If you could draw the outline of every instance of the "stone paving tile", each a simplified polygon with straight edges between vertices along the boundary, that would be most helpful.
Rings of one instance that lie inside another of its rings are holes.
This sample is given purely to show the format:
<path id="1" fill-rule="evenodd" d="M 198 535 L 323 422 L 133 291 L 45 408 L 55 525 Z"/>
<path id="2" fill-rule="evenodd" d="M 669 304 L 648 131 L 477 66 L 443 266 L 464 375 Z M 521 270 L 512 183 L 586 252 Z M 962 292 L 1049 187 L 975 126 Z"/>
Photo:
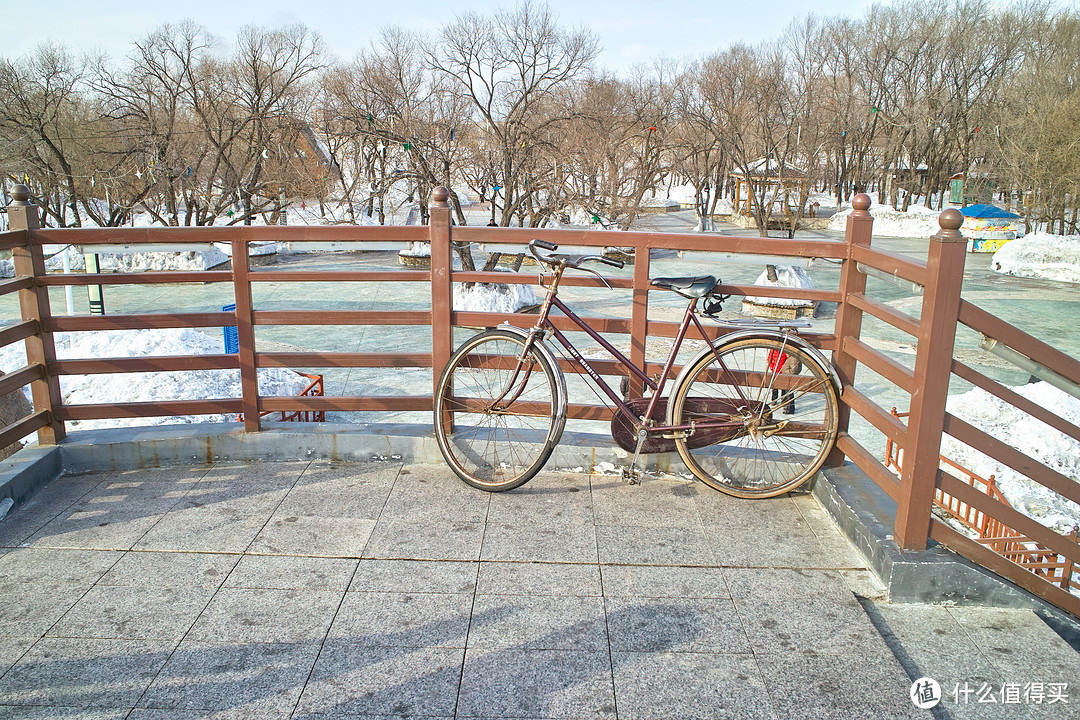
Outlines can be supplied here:
<path id="1" fill-rule="evenodd" d="M 831 655 L 862 651 L 872 652 L 885 647 L 884 641 L 862 607 L 835 572 L 762 569 L 728 569 L 726 573 L 737 610 L 755 653 L 794 652 Z"/>
<path id="2" fill-rule="evenodd" d="M 768 692 L 752 655 L 708 653 L 671 653 L 657 652 L 637 653 L 613 652 L 614 680 L 620 720 L 659 720 L 663 719 L 706 720 L 735 718 L 750 720 L 784 718 L 774 712 Z"/>
<path id="3" fill-rule="evenodd" d="M 450 518 L 457 522 L 483 523 L 485 519 L 491 494 L 468 486 L 438 465 L 414 465 L 402 469 L 380 515 L 382 519 L 407 519 L 415 522 L 430 519 L 443 520 Z"/>
<path id="4" fill-rule="evenodd" d="M 232 588 L 248 588 L 343 591 L 348 587 L 358 564 L 357 560 L 333 558 L 317 558 L 281 556 L 243 555 L 222 585 Z"/>
<path id="5" fill-rule="evenodd" d="M 605 600 L 612 651 L 635 652 L 699 652 L 733 654 L 749 654 L 751 649 L 733 602 L 726 599 L 674 598 L 609 598 Z"/>
<path id="6" fill-rule="evenodd" d="M 122 556 L 122 552 L 112 551 L 27 548 L 14 550 L 0 557 L 0 592 L 17 592 L 25 585 L 43 581 L 62 583 L 79 583 L 92 584 L 108 571 Z"/>
<path id="7" fill-rule="evenodd" d="M 220 586 L 240 559 L 240 554 L 135 551 L 126 553 L 98 580 L 98 585 L 111 585 L 141 587 L 168 586 L 184 587 L 195 586 L 215 589 Z"/>
<path id="8" fill-rule="evenodd" d="M 730 598 L 730 592 L 722 569 L 715 567 L 680 567 L 658 566 L 602 565 L 601 569 L 605 596 L 696 598 Z"/>
<path id="9" fill-rule="evenodd" d="M 128 550 L 137 542 L 162 518 L 163 514 L 148 514 L 135 510 L 126 511 L 120 508 L 107 508 L 100 506 L 76 506 L 50 522 L 25 541 L 27 545 L 33 547 L 79 549 Z"/>
<path id="10" fill-rule="evenodd" d="M 334 516 L 292 515 L 279 512 L 274 515 L 249 546 L 248 552 L 333 557 L 360 558 L 375 527 L 376 520 Z"/>
<path id="11" fill-rule="evenodd" d="M 639 485 L 629 485 L 620 479 L 607 476 L 595 476 L 592 484 L 595 521 L 597 525 L 621 525 L 700 528 L 701 522 L 696 509 L 695 499 L 699 491 L 694 483 L 670 478 L 657 478 L 646 476 Z"/>
<path id="12" fill-rule="evenodd" d="M 473 601 L 472 594 L 402 593 L 373 592 L 349 592 L 341 603 L 328 636 L 330 640 L 362 646 L 399 647 L 465 647 Z"/>
<path id="13" fill-rule="evenodd" d="M 1067 682 L 1074 695 L 1080 691 L 1080 654 L 1061 639 L 1059 635 L 1034 613 L 1024 610 L 1005 611 L 1000 609 L 973 607 L 954 607 L 947 610 L 991 664 L 1000 671 L 1003 681 L 1023 684 L 1031 682 L 1056 683 Z M 1015 642 L 1018 637 L 1025 638 L 1022 644 Z"/>
<path id="14" fill-rule="evenodd" d="M 214 594 L 212 589 L 196 587 L 156 587 L 96 586 L 88 591 L 46 634 L 53 637 L 116 638 L 179 641 L 190 628 Z"/>
<path id="15" fill-rule="evenodd" d="M 169 470 L 152 469 L 143 471 L 130 471 L 114 473 L 83 496 L 73 506 L 85 510 L 96 507 L 115 508 L 156 514 L 165 512 L 180 501 L 201 480 L 202 472 L 193 473 L 185 469 Z"/>
<path id="16" fill-rule="evenodd" d="M 365 463 L 353 464 L 331 463 L 317 461 L 310 464 L 289 492 L 279 508 L 279 514 L 324 516 L 374 520 L 378 519 L 402 466 L 396 463 Z"/>
<path id="17" fill-rule="evenodd" d="M 497 522 L 489 520 L 486 528 L 481 556 L 481 560 L 529 562 L 570 563 L 596 563 L 598 558 L 596 528 L 591 524 L 558 524 L 519 522 Z"/>
<path id="18" fill-rule="evenodd" d="M 0 636 L 0 676 L 10 668 L 37 640 L 39 636 L 36 635 L 32 636 Z"/>
<path id="19" fill-rule="evenodd" d="M 115 709 L 96 709 L 45 707 L 0 706 L 0 720 L 124 720 L 129 717 L 129 708 Z"/>
<path id="20" fill-rule="evenodd" d="M 475 589 L 479 563 L 417 560 L 388 560 L 364 559 L 359 562 L 349 590 L 355 592 L 366 592 L 375 591 L 413 593 L 472 593 Z"/>
<path id="21" fill-rule="evenodd" d="M 599 596 L 603 594 L 599 566 L 591 564 L 493 562 L 481 562 L 477 593 L 491 595 L 551 595 L 574 596 Z"/>
<path id="22" fill-rule="evenodd" d="M 909 697 L 911 680 L 887 649 L 880 653 L 815 656 L 788 653 L 780 654 L 756 654 L 756 660 L 778 716 L 787 720 L 848 720 L 853 717 L 868 720 L 901 720 L 905 718 L 927 718 L 931 713 L 915 708 Z"/>
<path id="23" fill-rule="evenodd" d="M 57 479 L 40 489 L 32 496 L 21 504 L 13 508 L 0 524 L 0 546 L 9 547 L 16 547 L 50 521 L 64 512 L 95 487 L 105 481 L 111 475 L 103 473 L 99 474 L 62 477 Z"/>
<path id="24" fill-rule="evenodd" d="M 974 702 L 975 697 L 968 697 L 969 702 L 963 702 L 959 689 L 964 686 L 977 690 L 985 684 L 1000 690 L 1005 679 L 1000 670 L 991 664 L 945 606 L 878 603 L 871 605 L 871 611 L 878 614 L 877 626 L 898 658 L 905 666 L 908 676 L 931 677 L 939 683 L 943 694 L 942 706 L 954 720 L 1001 720 L 1032 717 L 1024 708 L 997 704 L 981 704 Z"/>
<path id="25" fill-rule="evenodd" d="M 560 650 L 530 650 L 515 648 L 469 649 L 466 653 L 457 711 L 459 716 L 474 718 L 565 718 L 575 720 L 616 718 L 616 711 L 609 653 Z"/>
<path id="26" fill-rule="evenodd" d="M 538 650 L 606 651 L 609 647 L 603 599 L 598 597 L 477 595 L 467 642 L 470 648 L 508 648 Z"/>
<path id="27" fill-rule="evenodd" d="M 50 705 L 70 707 L 101 707 L 105 708 L 132 707 L 165 663 L 176 643 L 144 640 L 41 638 L 0 680 L 0 705 Z"/>
<path id="28" fill-rule="evenodd" d="M 467 522 L 436 517 L 411 516 L 406 518 L 386 518 L 379 520 L 364 552 L 364 558 L 439 560 L 479 560 L 485 525 L 481 522 Z"/>
<path id="29" fill-rule="evenodd" d="M 811 494 L 791 496 L 791 500 L 803 519 L 814 533 L 824 555 L 831 567 L 868 568 L 867 560 L 861 554 L 841 532 L 828 514 Z"/>
<path id="30" fill-rule="evenodd" d="M 267 522 L 271 510 L 261 513 L 241 512 L 233 507 L 232 502 L 218 505 L 180 507 L 167 513 L 134 545 L 132 549 L 189 552 L 213 552 L 240 553 L 245 551 Z"/>
<path id="31" fill-rule="evenodd" d="M 453 717 L 458 694 L 464 650 L 460 648 L 404 647 L 364 647 L 351 641 L 328 641 L 320 655 L 297 707 L 296 717 L 348 718 L 356 716 L 433 717 Z"/>
<path id="32" fill-rule="evenodd" d="M 619 525 L 615 526 L 596 526 L 600 564 L 680 565 L 692 566 L 699 565 L 716 565 L 714 556 L 702 528 L 678 527 L 648 527 Z"/>
<path id="33" fill-rule="evenodd" d="M 214 711 L 167 709 L 169 710 L 134 708 L 125 720 L 287 720 L 291 715 L 287 712 L 277 712 L 255 711 L 247 709 L 230 709 Z"/>
<path id="34" fill-rule="evenodd" d="M 76 604 L 89 588 L 88 584 L 44 582 L 27 583 L 17 589 L 7 588 L 0 592 L 0 600 L 3 604 L 3 611 L 0 615 L 0 636 L 41 636 L 72 607 Z"/>
<path id="35" fill-rule="evenodd" d="M 297 643 L 320 640 L 325 636 L 344 593 L 331 591 L 222 588 L 215 594 L 186 637 L 197 642 L 236 643 Z"/>
<path id="36" fill-rule="evenodd" d="M 251 643 L 229 644 L 206 643 L 185 639 L 175 650 L 136 706 L 141 708 L 170 710 L 179 709 L 202 710 L 242 710 L 241 718 L 258 712 L 287 714 L 292 711 L 307 681 L 320 649 L 320 641 L 292 643 Z"/>
<path id="37" fill-rule="evenodd" d="M 512 491 L 492 494 L 487 516 L 488 521 L 513 525 L 543 524 L 560 526 L 593 525 L 593 499 L 590 489 L 589 476 L 558 473 L 540 473 L 525 485 Z"/>
<path id="38" fill-rule="evenodd" d="M 718 563 L 725 566 L 748 567 L 844 567 L 850 560 L 838 564 L 834 553 L 828 552 L 791 497 L 785 497 L 749 501 L 736 498 L 699 498 L 697 505 L 705 531 Z M 855 567 L 865 567 L 864 563 Z"/>

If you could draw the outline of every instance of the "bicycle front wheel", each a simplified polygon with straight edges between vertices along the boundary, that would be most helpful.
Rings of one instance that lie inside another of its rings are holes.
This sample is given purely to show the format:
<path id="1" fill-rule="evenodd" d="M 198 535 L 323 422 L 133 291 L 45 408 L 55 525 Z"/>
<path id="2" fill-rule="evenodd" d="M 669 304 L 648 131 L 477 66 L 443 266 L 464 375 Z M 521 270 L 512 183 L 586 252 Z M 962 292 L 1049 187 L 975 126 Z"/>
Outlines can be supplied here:
<path id="1" fill-rule="evenodd" d="M 559 440 L 565 423 L 565 390 L 557 370 L 535 344 L 526 351 L 526 338 L 514 332 L 496 329 L 481 333 L 466 341 L 452 356 L 440 379 L 435 400 L 434 421 L 436 438 L 444 458 L 457 475 L 468 484 L 487 491 L 504 491 L 518 487 L 533 477 L 545 464 Z"/>
<path id="2" fill-rule="evenodd" d="M 773 497 L 793 490 L 815 474 L 836 442 L 838 424 L 836 392 L 828 371 L 813 354 L 783 338 L 748 338 L 723 344 L 695 360 L 680 386 L 673 391 L 672 424 L 689 429 L 684 436 L 676 439 L 677 449 L 688 468 L 703 482 L 727 494 L 747 498 Z"/>

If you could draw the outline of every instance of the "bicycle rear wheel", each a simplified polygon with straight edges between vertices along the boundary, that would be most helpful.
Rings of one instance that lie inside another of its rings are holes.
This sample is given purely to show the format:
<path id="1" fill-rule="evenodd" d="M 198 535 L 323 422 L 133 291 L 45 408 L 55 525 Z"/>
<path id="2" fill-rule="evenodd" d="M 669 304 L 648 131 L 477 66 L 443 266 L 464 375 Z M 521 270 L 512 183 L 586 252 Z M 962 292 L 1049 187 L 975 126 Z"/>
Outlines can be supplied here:
<path id="1" fill-rule="evenodd" d="M 440 379 L 435 400 L 434 421 L 436 438 L 444 458 L 457 475 L 468 484 L 487 491 L 504 491 L 523 485 L 543 467 L 560 438 L 565 424 L 566 396 L 564 384 L 544 352 L 535 345 L 525 352 L 526 337 L 511 331 L 495 329 L 481 333 L 466 341 L 452 356 Z"/>
<path id="2" fill-rule="evenodd" d="M 817 472 L 836 441 L 838 422 L 836 393 L 828 371 L 814 355 L 782 338 L 763 337 L 738 340 L 724 344 L 696 359 L 673 394 L 671 417 L 673 425 L 693 427 L 686 437 L 676 438 L 676 446 L 686 466 L 703 482 L 727 494 L 747 498 L 771 497 L 794 490 Z"/>

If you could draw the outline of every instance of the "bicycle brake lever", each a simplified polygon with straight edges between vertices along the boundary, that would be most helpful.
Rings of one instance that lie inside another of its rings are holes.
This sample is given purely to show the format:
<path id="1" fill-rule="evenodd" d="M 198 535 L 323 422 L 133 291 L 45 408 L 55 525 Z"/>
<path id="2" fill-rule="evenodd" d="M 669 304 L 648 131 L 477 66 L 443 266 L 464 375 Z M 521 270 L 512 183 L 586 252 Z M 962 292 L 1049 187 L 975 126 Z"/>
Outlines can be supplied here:
<path id="1" fill-rule="evenodd" d="M 612 289 L 610 285 L 604 277 L 598 272 L 593 270 L 579 265 L 575 268 L 592 274 L 599 278 L 604 285 L 609 289 Z"/>

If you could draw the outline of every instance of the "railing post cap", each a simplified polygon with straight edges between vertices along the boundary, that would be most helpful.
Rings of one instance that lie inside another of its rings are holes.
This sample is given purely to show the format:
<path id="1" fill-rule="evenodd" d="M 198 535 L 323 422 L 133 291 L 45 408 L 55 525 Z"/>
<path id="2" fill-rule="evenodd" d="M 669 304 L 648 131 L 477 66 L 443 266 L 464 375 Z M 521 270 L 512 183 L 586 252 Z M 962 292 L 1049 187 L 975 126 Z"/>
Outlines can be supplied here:
<path id="1" fill-rule="evenodd" d="M 858 193 L 852 200 L 852 205 L 854 210 L 861 211 L 867 211 L 871 204 L 871 199 L 868 194 L 862 193 Z"/>
<path id="2" fill-rule="evenodd" d="M 433 189 L 431 197 L 434 204 L 438 206 L 445 206 L 450 196 L 450 192 L 449 189 L 443 186 L 439 186 Z"/>
<path id="3" fill-rule="evenodd" d="M 944 230 L 949 230 L 958 231 L 964 222 L 964 217 L 960 210 L 956 208 L 948 208 L 941 213 L 939 217 L 939 226 Z"/>
<path id="4" fill-rule="evenodd" d="M 16 184 L 10 194 L 12 198 L 16 203 L 25 204 L 28 202 L 31 195 L 30 190 L 25 184 Z"/>

